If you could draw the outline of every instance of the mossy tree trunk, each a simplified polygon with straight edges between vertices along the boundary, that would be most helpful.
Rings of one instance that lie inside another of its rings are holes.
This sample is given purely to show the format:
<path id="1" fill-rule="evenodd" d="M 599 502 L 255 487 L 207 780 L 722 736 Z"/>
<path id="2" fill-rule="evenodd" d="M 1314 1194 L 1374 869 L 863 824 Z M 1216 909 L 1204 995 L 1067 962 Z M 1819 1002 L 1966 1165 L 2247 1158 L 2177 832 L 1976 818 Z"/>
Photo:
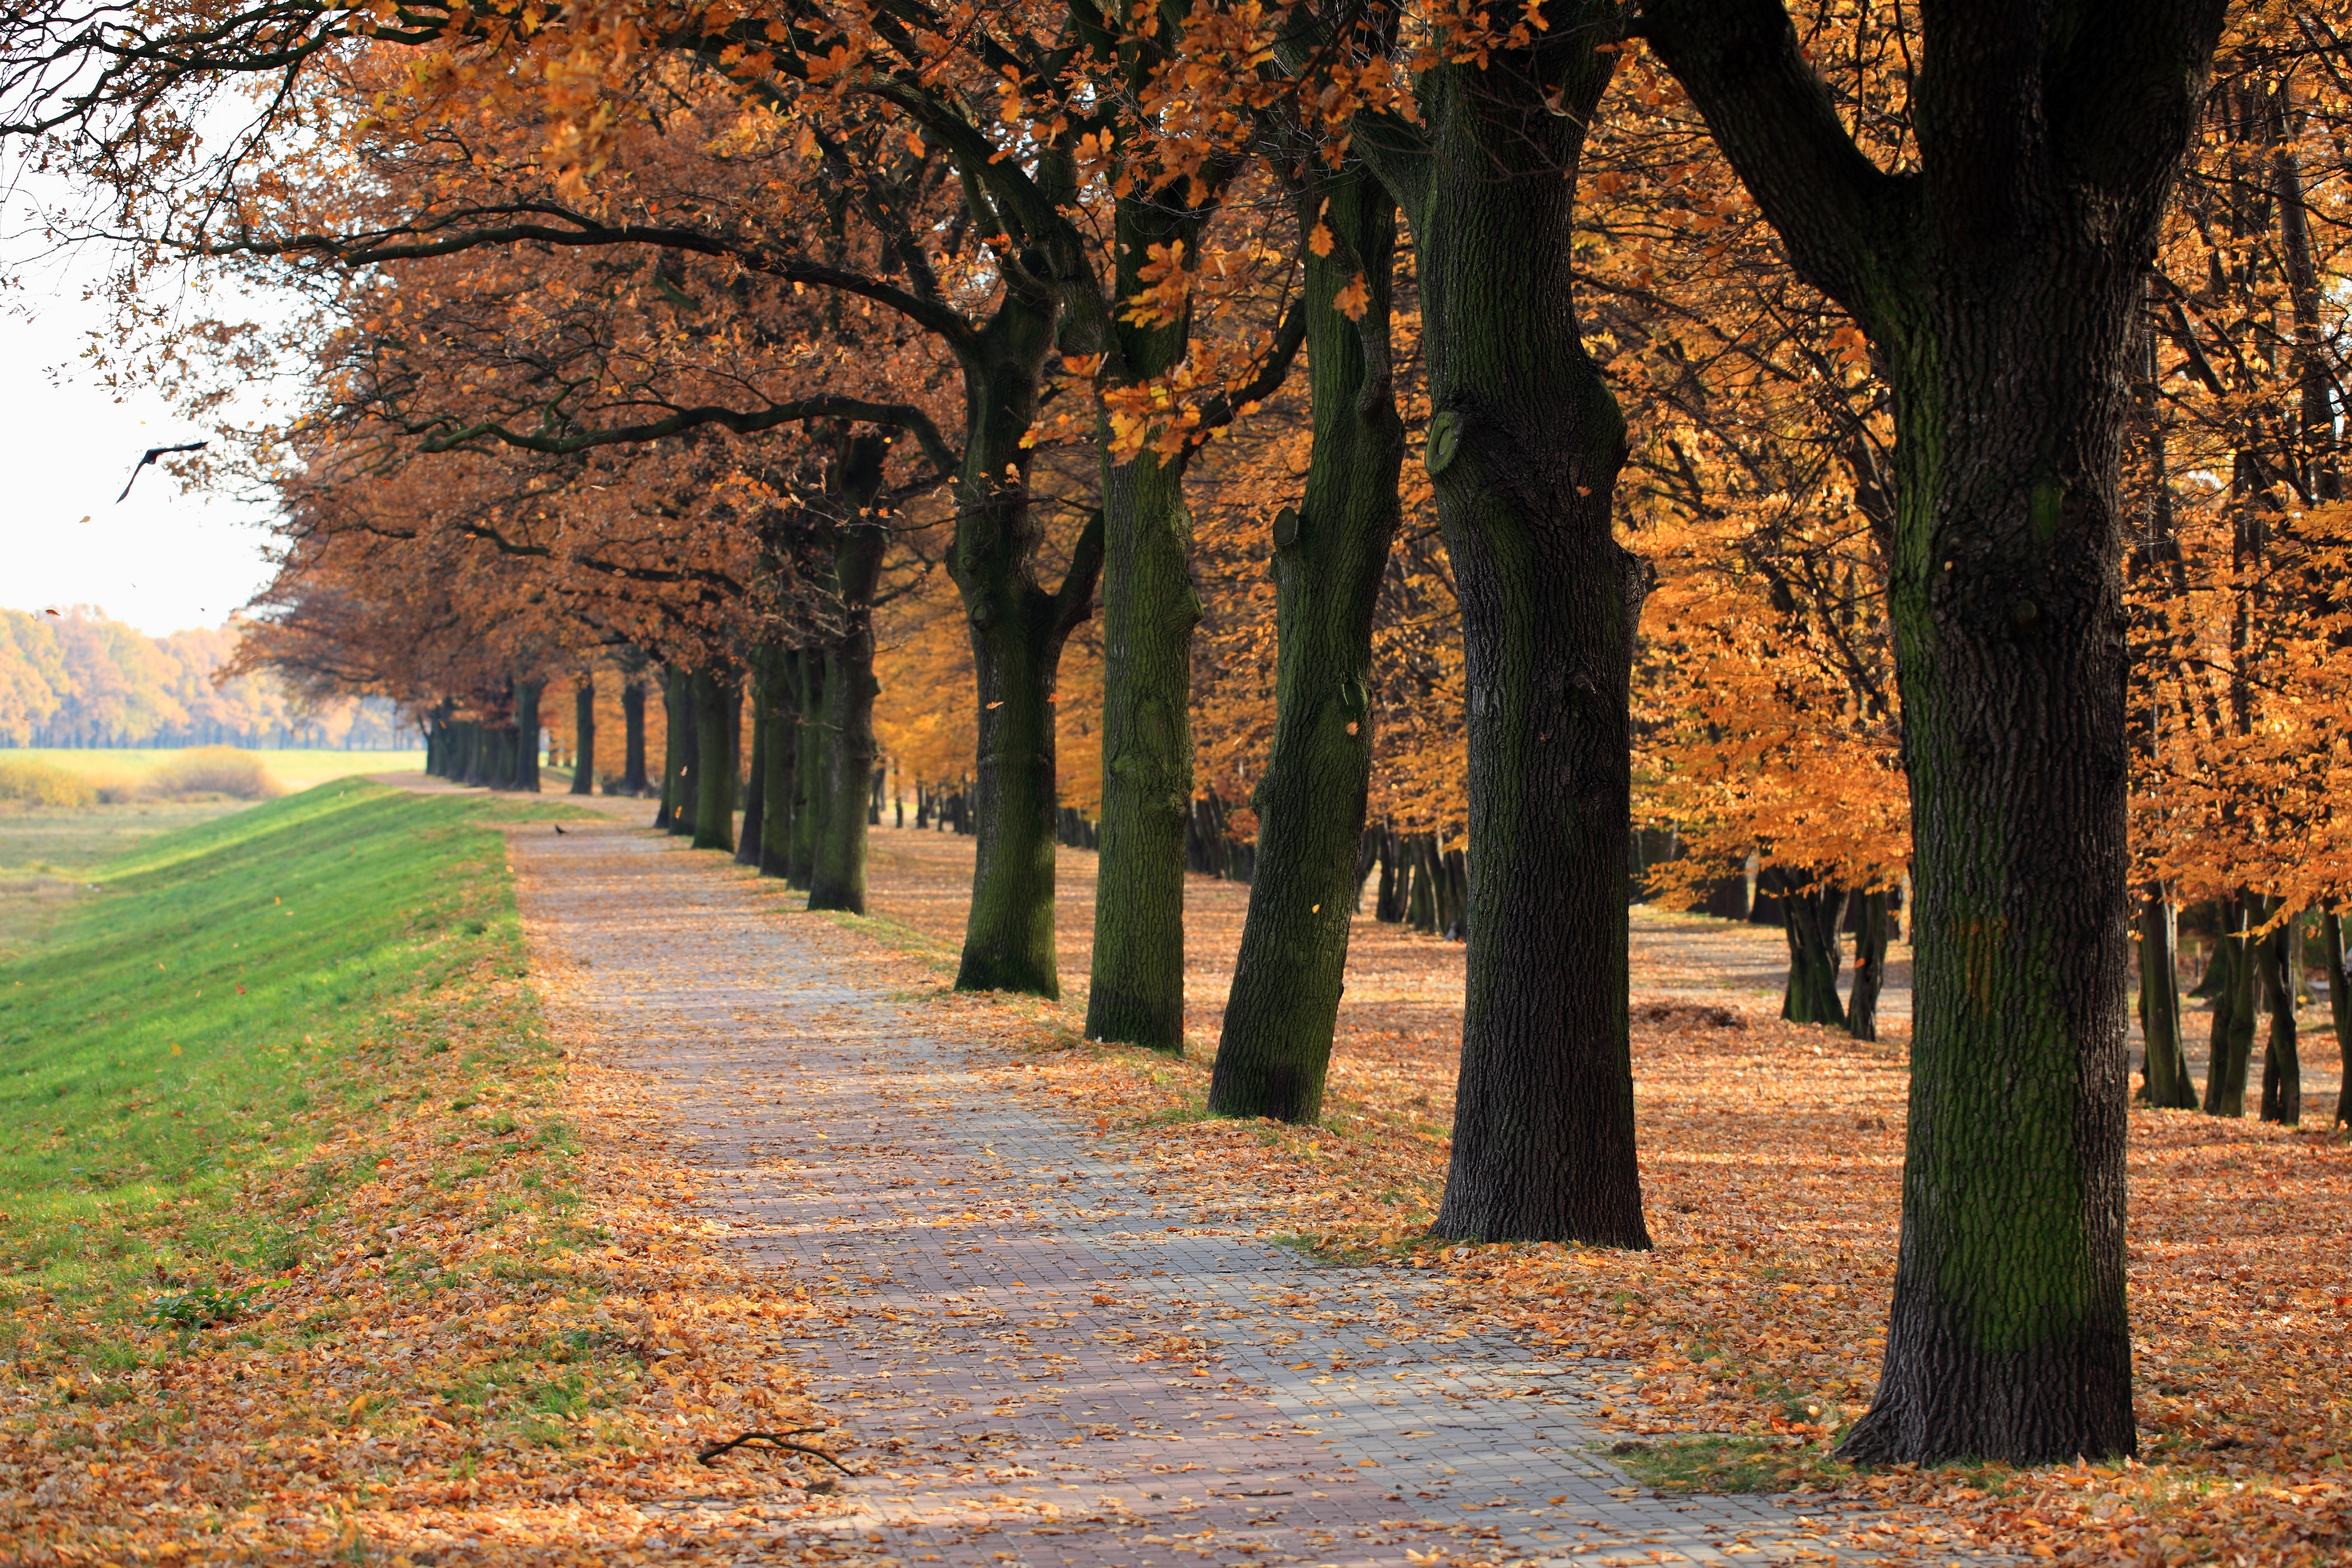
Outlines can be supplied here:
<path id="1" fill-rule="evenodd" d="M 960 990 L 1007 990 L 1052 996 L 1060 994 L 1054 937 L 1055 765 L 1055 707 L 1060 655 L 1070 633 L 1091 613 L 1104 534 L 1098 516 L 1082 531 L 1058 589 L 1044 589 L 1034 574 L 1039 533 L 1026 483 L 1033 449 L 1023 442 L 1036 416 L 1042 367 L 1054 341 L 1055 305 L 1052 300 L 1024 300 L 1015 292 L 971 348 L 966 358 L 967 444 L 957 490 L 959 516 L 948 567 L 961 595 L 972 643 L 978 701 L 976 776 L 967 795 L 978 841 L 966 932 L 956 983 Z"/>
<path id="2" fill-rule="evenodd" d="M 2144 1046 L 2144 1085 L 2147 1102 L 2158 1109 L 2197 1110 L 2199 1099 L 2185 1054 L 2178 971 L 2178 919 L 2162 883 L 2156 881 L 2143 889 L 2140 918 L 2139 967 L 2140 1011 Z"/>
<path id="3" fill-rule="evenodd" d="M 823 824 L 812 876 L 808 908 L 865 913 L 870 798 L 877 749 L 872 723 L 875 699 L 880 690 L 874 670 L 873 606 L 887 536 L 882 527 L 866 519 L 881 485 L 887 442 L 879 437 L 856 437 L 846 442 L 831 481 L 835 500 L 847 520 L 836 529 L 830 592 L 835 630 L 824 649 L 825 726 L 829 738 Z"/>
<path id="4" fill-rule="evenodd" d="M 693 847 L 732 851 L 737 775 L 733 716 L 740 707 L 740 689 L 732 673 L 702 669 L 692 674 L 690 690 L 695 726 Z"/>
<path id="5" fill-rule="evenodd" d="M 1902 1231 L 1881 1386 L 1842 1451 L 1857 1461 L 1930 1463 L 1966 1456 L 2022 1464 L 2136 1452 L 2124 1228 L 2128 1109 L 2126 648 L 2121 585 L 2120 458 L 2145 275 L 2170 188 L 2196 125 L 2224 9 L 2221 0 L 2149 0 L 2134 7 L 1927 8 L 1913 97 L 1916 172 L 1887 174 L 1855 148 L 1780 0 L 1644 0 L 1642 24 L 1780 237 L 1799 274 L 1853 313 L 1887 370 L 1895 409 L 1897 513 L 1890 594 L 1913 811 L 1916 992 Z"/>
<path id="6" fill-rule="evenodd" d="M 574 689 L 574 721 L 575 742 L 572 764 L 572 777 L 569 793 L 578 795 L 593 795 L 595 776 L 595 687 L 593 675 L 583 675 Z"/>
<path id="7" fill-rule="evenodd" d="M 1173 1052 L 1182 1051 L 1185 835 L 1192 806 L 1192 636 L 1202 612 L 1191 575 L 1192 521 L 1182 492 L 1186 457 L 1147 449 L 1123 459 L 1114 455 L 1107 420 L 1102 430 L 1104 548 L 1100 619 L 1103 656 L 1101 801 L 1095 918 L 1086 1037 Z M 1114 212 L 1112 311 L 1101 329 L 1116 383 L 1135 386 L 1164 374 L 1184 360 L 1189 343 L 1190 309 L 1171 322 L 1145 324 L 1129 321 L 1121 305 L 1147 291 L 1141 274 L 1154 247 L 1179 246 L 1194 254 L 1208 210 L 1181 206 L 1171 191 L 1121 197 Z"/>
<path id="8" fill-rule="evenodd" d="M 1335 175 L 1304 183 L 1299 217 L 1302 232 L 1323 221 L 1338 241 L 1328 257 L 1307 256 L 1307 324 L 1313 435 L 1301 504 L 1274 518 L 1276 648 L 1275 728 L 1265 772 L 1251 798 L 1259 821 L 1256 866 L 1207 1102 L 1213 1114 L 1311 1122 L 1319 1117 L 1358 891 L 1373 733 L 1370 683 L 1371 616 L 1399 519 L 1398 479 L 1404 443 L 1391 373 L 1391 294 L 1397 220 L 1394 202 L 1362 166 L 1351 163 Z M 1370 292 L 1360 321 L 1347 317 L 1338 297 L 1360 275 Z"/>
<path id="9" fill-rule="evenodd" d="M 1355 144 L 1405 211 L 1417 242 L 1432 416 L 1424 455 L 1461 604 L 1468 700 L 1469 921 L 1463 1037 L 1451 1163 L 1434 1234 L 1464 1239 L 1553 1239 L 1647 1247 L 1636 1153 L 1628 1027 L 1629 692 L 1633 635 L 1647 574 L 1612 535 L 1612 496 L 1627 450 L 1620 410 L 1581 341 L 1572 264 L 1575 177 L 1586 129 L 1613 69 L 1610 5 L 1587 3 L 1553 16 L 1536 48 L 1495 53 L 1488 66 L 1443 65 L 1421 79 L 1423 130 L 1360 126 Z"/>

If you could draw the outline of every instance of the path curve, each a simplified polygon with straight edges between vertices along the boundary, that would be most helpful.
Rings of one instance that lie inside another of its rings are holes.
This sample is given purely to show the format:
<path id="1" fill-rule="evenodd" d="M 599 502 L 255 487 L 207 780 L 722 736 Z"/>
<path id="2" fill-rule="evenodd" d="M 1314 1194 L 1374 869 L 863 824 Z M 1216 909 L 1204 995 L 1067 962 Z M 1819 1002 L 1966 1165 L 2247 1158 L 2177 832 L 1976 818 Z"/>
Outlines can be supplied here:
<path id="1" fill-rule="evenodd" d="M 1617 1564 L 1828 1559 L 1827 1522 L 1754 1497 L 1663 1497 L 1641 1491 L 1602 1457 L 1607 1437 L 1589 1418 L 1606 1396 L 1604 1364 L 1558 1361 L 1503 1340 L 1400 1341 L 1382 1330 L 1436 1314 L 1416 1280 L 1401 1271 L 1315 1267 L 1237 1230 L 1202 1222 L 1183 1194 L 1104 1152 L 1059 1107 L 996 1086 L 1003 1048 L 951 1037 L 911 1004 L 845 977 L 838 954 L 860 941 L 817 917 L 782 913 L 757 883 L 675 840 L 620 822 L 573 822 L 562 836 L 538 825 L 509 835 L 532 966 L 562 1037 L 656 1082 L 707 1185 L 699 1206 L 742 1258 L 833 1294 L 842 1330 L 795 1352 L 813 1394 L 855 1428 L 866 1542 L 903 1563 L 1014 1567 L 1270 1563 L 1357 1564 L 1505 1559 Z"/>

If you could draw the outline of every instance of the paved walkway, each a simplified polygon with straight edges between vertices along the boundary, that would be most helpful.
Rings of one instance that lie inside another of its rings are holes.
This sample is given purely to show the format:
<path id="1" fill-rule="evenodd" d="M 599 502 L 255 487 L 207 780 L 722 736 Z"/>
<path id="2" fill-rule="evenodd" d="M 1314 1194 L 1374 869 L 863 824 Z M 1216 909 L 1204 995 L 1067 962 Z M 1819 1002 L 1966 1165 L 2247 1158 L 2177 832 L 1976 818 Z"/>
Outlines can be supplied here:
<path id="1" fill-rule="evenodd" d="M 662 1080 L 708 1183 L 705 1207 L 749 1261 L 780 1263 L 814 1290 L 837 1292 L 845 1328 L 797 1349 L 813 1394 L 851 1425 L 866 1538 L 902 1562 L 985 1565 L 1434 1563 L 1433 1555 L 1612 1563 L 1754 1562 L 1830 1555 L 1813 1521 L 1759 1498 L 1664 1498 L 1639 1490 L 1603 1458 L 1605 1436 L 1587 1417 L 1609 1394 L 1602 1372 L 1499 1340 L 1400 1341 L 1389 1331 L 1437 1310 L 1403 1272 L 1315 1267 L 1238 1231 L 1204 1224 L 1183 1191 L 1163 1190 L 1050 1104 L 998 1085 L 1004 1058 L 990 1046 L 940 1037 L 913 1007 L 845 983 L 807 943 L 813 933 L 704 857 L 625 824 L 574 823 L 565 836 L 533 827 L 510 837 L 535 965 L 560 975 L 552 1004 L 564 1036 Z"/>

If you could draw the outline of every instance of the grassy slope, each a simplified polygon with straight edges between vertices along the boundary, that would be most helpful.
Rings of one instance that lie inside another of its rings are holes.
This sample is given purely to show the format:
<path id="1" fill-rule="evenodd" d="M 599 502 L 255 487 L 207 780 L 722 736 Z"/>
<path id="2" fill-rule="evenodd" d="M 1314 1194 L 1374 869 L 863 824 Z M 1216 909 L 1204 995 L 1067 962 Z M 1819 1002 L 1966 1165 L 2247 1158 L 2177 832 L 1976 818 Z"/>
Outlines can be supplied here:
<path id="1" fill-rule="evenodd" d="M 114 863 L 31 956 L 0 963 L 0 1563 L 51 1568 L 104 1563 L 464 1562 L 509 1568 L 610 1561 L 661 1544 L 678 1507 L 770 1510 L 697 1525 L 698 1541 L 731 1542 L 769 1519 L 839 1511 L 814 1459 L 702 1467 L 698 1447 L 744 1430 L 821 1426 L 777 1342 L 832 1326 L 828 1305 L 708 1253 L 677 1210 L 695 1184 L 664 1146 L 662 1110 L 629 1075 L 560 1056 L 531 991 L 498 822 L 574 815 L 560 802 L 410 795 L 351 780 L 145 842 Z"/>
<path id="2" fill-rule="evenodd" d="M 550 807 L 404 795 L 372 784 L 331 784 L 146 842 L 112 864 L 50 941 L 0 970 L 0 1261 L 16 1283 L 131 1306 L 137 1279 L 195 1267 L 270 1269 L 293 1261 L 295 1239 L 286 1216 L 233 1206 L 240 1173 L 300 1158 L 320 1096 L 371 1099 L 361 1060 L 386 1031 L 454 1026 L 467 1020 L 394 1014 L 439 992 L 462 1010 L 458 980 L 487 964 L 520 967 L 520 942 L 499 839 L 478 818 L 546 815 Z M 529 1021 L 508 1018 L 499 1031 L 512 1040 Z"/>

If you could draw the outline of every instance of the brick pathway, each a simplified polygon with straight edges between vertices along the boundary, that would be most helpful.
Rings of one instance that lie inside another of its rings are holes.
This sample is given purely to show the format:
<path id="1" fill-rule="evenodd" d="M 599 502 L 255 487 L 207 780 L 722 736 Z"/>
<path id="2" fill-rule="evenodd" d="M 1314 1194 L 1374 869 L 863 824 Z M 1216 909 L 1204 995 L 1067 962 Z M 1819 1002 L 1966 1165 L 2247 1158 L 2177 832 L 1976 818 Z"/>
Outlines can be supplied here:
<path id="1" fill-rule="evenodd" d="M 1609 1563 L 1758 1562 L 1830 1555 L 1817 1521 L 1759 1498 L 1670 1498 L 1642 1492 L 1603 1458 L 1605 1437 L 1585 1416 L 1609 1395 L 1601 1373 L 1500 1341 L 1399 1342 L 1382 1330 L 1434 1310 L 1407 1274 L 1312 1266 L 1238 1231 L 1202 1225 L 1193 1206 L 1055 1112 L 991 1086 L 974 1072 L 992 1047 L 944 1038 L 886 994 L 850 988 L 712 858 L 621 824 L 512 837 L 534 955 L 569 967 L 558 1026 L 662 1080 L 708 1182 L 706 1209 L 749 1260 L 782 1262 L 797 1279 L 840 1293 L 849 1327 L 798 1351 L 813 1394 L 853 1426 L 865 1511 L 856 1527 L 903 1563 L 1045 1568 L 1049 1564 L 1362 1563 L 1471 1558 Z"/>

